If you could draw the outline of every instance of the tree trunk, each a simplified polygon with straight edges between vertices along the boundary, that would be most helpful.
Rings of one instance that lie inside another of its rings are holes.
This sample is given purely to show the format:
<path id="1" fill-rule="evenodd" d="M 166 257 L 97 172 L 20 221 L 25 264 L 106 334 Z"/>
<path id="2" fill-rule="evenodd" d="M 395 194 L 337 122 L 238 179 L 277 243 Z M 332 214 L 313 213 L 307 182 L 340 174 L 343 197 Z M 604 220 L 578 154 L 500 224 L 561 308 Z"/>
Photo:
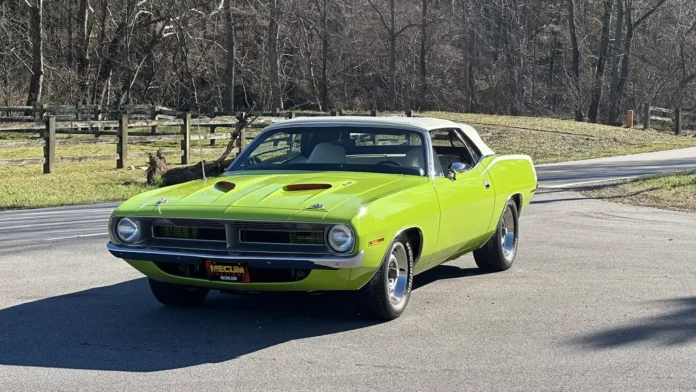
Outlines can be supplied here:
<path id="1" fill-rule="evenodd" d="M 396 37 L 397 39 L 395 28 L 395 0 L 389 0 L 390 12 L 389 56 L 389 110 L 395 110 L 397 97 L 396 96 Z"/>
<path id="2" fill-rule="evenodd" d="M 31 77 L 27 101 L 27 105 L 33 105 L 41 100 L 42 96 L 43 80 L 43 41 L 42 37 L 43 29 L 43 0 L 34 0 L 30 7 L 30 18 L 29 22 L 31 33 L 32 54 Z"/>
<path id="3" fill-rule="evenodd" d="M 421 27 L 420 57 L 419 60 L 419 79 L 420 89 L 418 99 L 418 103 L 419 109 L 423 110 L 427 109 L 426 105 L 427 97 L 427 80 L 426 57 L 427 31 L 427 22 L 428 0 L 422 0 Z"/>
<path id="4" fill-rule="evenodd" d="M 234 0 L 227 0 L 227 8 L 225 11 L 227 50 L 224 74 L 224 95 L 223 110 L 232 113 L 235 111 L 235 80 L 236 74 L 235 70 L 236 64 L 235 29 L 235 25 L 233 9 Z"/>
<path id="5" fill-rule="evenodd" d="M 602 30 L 595 73 L 595 78 L 590 107 L 588 113 L 588 117 L 589 121 L 595 123 L 597 122 L 599 106 L 601 102 L 604 83 L 604 77 L 606 65 L 606 61 L 609 45 L 609 38 L 611 21 L 611 17 L 613 10 L 613 0 L 604 0 L 604 14 L 602 20 Z"/>
<path id="6" fill-rule="evenodd" d="M 469 26 L 469 36 L 468 59 L 468 66 L 467 73 L 468 77 L 467 81 L 468 89 L 468 95 L 467 99 L 468 103 L 468 110 L 470 113 L 474 113 L 478 111 L 477 101 L 476 72 L 478 68 L 478 58 L 479 54 L 477 49 L 478 47 L 476 28 Z"/>
<path id="7" fill-rule="evenodd" d="M 79 94 L 79 99 L 83 100 L 88 91 L 89 81 L 89 38 L 91 34 L 91 25 L 89 18 L 89 7 L 88 0 L 80 0 L 79 3 L 77 19 L 78 19 L 79 31 L 76 44 L 76 48 L 78 68 L 77 70 Z"/>
<path id="8" fill-rule="evenodd" d="M 610 125 L 618 124 L 620 112 L 623 102 L 623 98 L 630 71 L 630 59 L 632 47 L 632 42 L 634 35 L 634 27 L 631 21 L 631 13 L 629 8 L 626 13 L 626 27 L 627 25 L 626 37 L 624 41 L 623 57 L 621 63 L 621 68 L 616 95 L 617 99 L 613 103 L 612 110 L 610 114 L 609 121 Z"/>
<path id="9" fill-rule="evenodd" d="M 272 111 L 276 109 L 283 109 L 283 106 L 281 94 L 279 72 L 279 65 L 278 46 L 279 26 L 278 24 L 280 16 L 279 0 L 270 0 L 269 4 L 270 8 L 270 15 L 268 31 L 268 50 L 269 72 L 269 79 L 271 86 L 271 97 L 269 105 L 269 109 Z"/>
<path id="10" fill-rule="evenodd" d="M 321 39 L 322 41 L 321 58 L 322 63 L 321 68 L 320 93 L 321 110 L 327 110 L 329 105 L 328 94 L 328 79 L 327 75 L 328 61 L 328 51 L 329 47 L 328 36 L 328 0 L 323 0 L 321 19 Z"/>
<path id="11" fill-rule="evenodd" d="M 611 57 L 613 57 L 611 75 L 611 81 L 609 101 L 609 109 L 604 118 L 604 123 L 608 124 L 614 121 L 612 115 L 618 111 L 617 106 L 619 87 L 619 67 L 621 63 L 624 34 L 624 24 L 626 9 L 625 11 L 624 0 L 618 0 L 616 18 L 617 22 L 614 37 L 614 42 L 611 48 Z"/>
<path id="12" fill-rule="evenodd" d="M 578 43 L 576 27 L 575 8 L 575 0 L 568 0 L 568 20 L 572 54 L 572 78 L 575 91 L 574 103 L 575 107 L 575 120 L 580 122 L 584 120 L 584 115 L 581 107 L 582 95 L 580 80 L 581 75 L 580 70 L 580 56 L 581 56 Z"/>

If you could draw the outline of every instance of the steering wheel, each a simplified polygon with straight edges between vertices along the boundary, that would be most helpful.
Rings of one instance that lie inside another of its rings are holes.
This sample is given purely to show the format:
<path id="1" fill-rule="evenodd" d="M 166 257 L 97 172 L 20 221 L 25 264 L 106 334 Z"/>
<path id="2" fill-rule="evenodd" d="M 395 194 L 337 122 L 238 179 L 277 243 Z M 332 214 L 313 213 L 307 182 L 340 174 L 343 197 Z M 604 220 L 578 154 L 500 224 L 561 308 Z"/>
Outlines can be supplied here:
<path id="1" fill-rule="evenodd" d="M 404 166 L 395 161 L 389 160 L 378 162 L 377 165 L 386 165 L 400 167 Z"/>

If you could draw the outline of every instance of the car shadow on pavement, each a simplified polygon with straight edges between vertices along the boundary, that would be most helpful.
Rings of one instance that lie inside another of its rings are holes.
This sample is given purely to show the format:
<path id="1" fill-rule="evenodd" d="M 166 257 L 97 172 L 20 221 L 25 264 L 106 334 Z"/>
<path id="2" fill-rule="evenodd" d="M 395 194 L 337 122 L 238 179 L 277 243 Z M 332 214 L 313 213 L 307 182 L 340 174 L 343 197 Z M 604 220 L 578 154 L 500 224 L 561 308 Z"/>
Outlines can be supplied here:
<path id="1" fill-rule="evenodd" d="M 572 344 L 584 346 L 593 349 L 604 349 L 615 348 L 637 344 L 659 344 L 669 346 L 675 346 L 693 343 L 696 339 L 696 297 L 689 297 L 660 301 L 651 301 L 652 304 L 657 304 L 661 308 L 668 307 L 669 311 L 631 324 L 606 330 L 578 338 L 571 341 Z"/>
<path id="2" fill-rule="evenodd" d="M 452 265 L 443 264 L 419 275 L 414 278 L 414 290 L 418 289 L 434 282 L 449 279 L 453 279 L 477 276 L 486 274 L 488 273 L 476 268 L 462 268 Z"/>
<path id="3" fill-rule="evenodd" d="M 538 200 L 532 200 L 530 204 L 547 204 L 559 202 L 593 200 L 610 200 L 636 196 L 659 189 L 660 188 L 654 187 L 634 192 L 620 194 L 608 196 L 586 196 L 556 199 Z M 562 190 L 569 192 L 590 191 L 603 189 L 611 186 L 595 186 L 580 188 L 565 188 Z"/>
<path id="4" fill-rule="evenodd" d="M 286 342 L 369 327 L 379 323 L 363 317 L 352 293 L 334 293 L 318 295 L 291 293 L 232 295 L 212 292 L 202 308 L 167 308 L 156 302 L 152 296 L 145 278 L 135 280 L 30 302 L 0 310 L 0 365 L 139 372 L 151 372 L 226 361 Z M 441 266 L 416 277 L 417 288 L 441 279 L 470 276 L 475 273 L 452 266 Z"/>

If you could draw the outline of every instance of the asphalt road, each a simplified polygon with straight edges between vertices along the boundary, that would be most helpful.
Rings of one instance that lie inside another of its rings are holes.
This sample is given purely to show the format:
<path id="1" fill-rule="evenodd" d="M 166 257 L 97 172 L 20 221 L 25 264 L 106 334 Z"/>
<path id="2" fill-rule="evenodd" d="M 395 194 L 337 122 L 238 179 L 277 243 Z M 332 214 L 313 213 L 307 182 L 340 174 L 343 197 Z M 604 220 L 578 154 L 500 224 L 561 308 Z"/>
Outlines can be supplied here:
<path id="1" fill-rule="evenodd" d="M 541 187 L 550 188 L 574 188 L 614 180 L 634 178 L 648 174 L 662 174 L 671 172 L 696 170 L 696 147 L 684 149 L 613 157 L 549 164 L 538 165 L 537 170 Z"/>
<path id="2" fill-rule="evenodd" d="M 586 198 L 561 189 L 542 189 L 522 218 L 521 244 L 515 267 L 506 273 L 480 275 L 469 255 L 419 276 L 406 314 L 393 322 L 377 324 L 362 319 L 349 296 L 333 295 L 212 296 L 203 309 L 165 309 L 151 297 L 146 281 L 134 270 L 105 251 L 103 229 L 110 206 L 0 213 L 0 389 L 4 391 L 107 390 L 290 391 L 407 390 L 539 391 L 546 390 L 646 391 L 692 390 L 696 389 L 696 246 L 694 215 L 621 205 Z M 64 225 L 62 215 L 72 220 Z"/>

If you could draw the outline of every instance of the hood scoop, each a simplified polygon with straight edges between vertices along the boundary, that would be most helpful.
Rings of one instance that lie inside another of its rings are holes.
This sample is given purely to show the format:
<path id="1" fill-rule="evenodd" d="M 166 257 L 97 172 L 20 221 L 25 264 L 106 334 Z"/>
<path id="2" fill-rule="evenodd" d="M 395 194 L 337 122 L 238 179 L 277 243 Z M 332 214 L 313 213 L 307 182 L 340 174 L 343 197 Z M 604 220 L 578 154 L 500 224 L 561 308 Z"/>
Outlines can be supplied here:
<path id="1" fill-rule="evenodd" d="M 232 190 L 236 187 L 236 184 L 228 181 L 220 181 L 215 184 L 215 188 L 219 190 L 224 192 L 228 192 Z"/>
<path id="2" fill-rule="evenodd" d="M 333 186 L 330 184 L 316 184 L 313 183 L 309 184 L 293 184 L 285 186 L 283 189 L 288 192 L 304 191 L 315 190 L 324 190 L 329 189 Z"/>

